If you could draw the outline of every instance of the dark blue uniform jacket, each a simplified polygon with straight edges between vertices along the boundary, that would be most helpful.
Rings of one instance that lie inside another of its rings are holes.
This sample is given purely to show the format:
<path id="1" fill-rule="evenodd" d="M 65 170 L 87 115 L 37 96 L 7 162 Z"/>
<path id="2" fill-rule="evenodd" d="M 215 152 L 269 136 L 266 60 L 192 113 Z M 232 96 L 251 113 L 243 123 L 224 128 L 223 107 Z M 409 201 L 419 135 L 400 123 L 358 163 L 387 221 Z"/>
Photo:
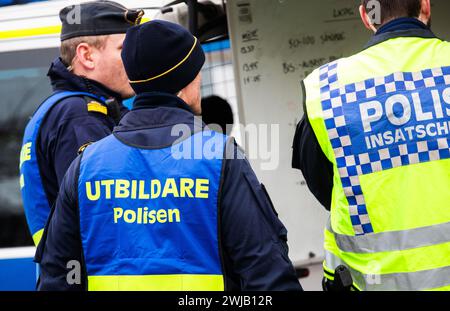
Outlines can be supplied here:
<path id="1" fill-rule="evenodd" d="M 300 290 L 301 288 L 292 264 L 288 257 L 287 241 L 287 231 L 278 218 L 265 188 L 259 183 L 247 160 L 243 157 L 235 156 L 244 154 L 236 148 L 234 154 L 236 159 L 227 159 L 224 168 L 220 215 L 222 247 L 226 280 L 226 290 Z M 80 237 L 76 187 L 81 156 L 74 161 L 63 180 L 58 198 L 35 258 L 40 261 L 41 275 L 38 290 L 82 290 L 86 288 L 86 274 L 83 268 L 81 285 L 68 285 L 66 281 L 67 270 L 66 265 L 70 260 L 79 260 L 82 264 L 82 253 Z M 130 145 L 145 147 L 154 147 L 171 145 L 178 137 L 171 137 L 172 126 L 176 124 L 185 124 L 194 129 L 194 115 L 188 106 L 179 98 L 170 94 L 146 93 L 137 96 L 134 108 L 125 116 L 114 130 L 116 137 Z"/>
<path id="2" fill-rule="evenodd" d="M 55 105 L 47 114 L 41 125 L 38 139 L 37 158 L 44 188 L 50 207 L 54 204 L 60 184 L 69 166 L 77 156 L 80 147 L 88 143 L 98 141 L 111 133 L 115 123 L 113 118 L 98 112 L 89 112 L 87 106 L 87 98 L 81 97 L 70 97 Z M 87 92 L 104 99 L 115 98 L 123 114 L 128 110 L 121 103 L 121 96 L 94 81 L 77 76 L 68 71 L 59 58 L 52 63 L 48 73 L 54 91 L 70 91 Z"/>

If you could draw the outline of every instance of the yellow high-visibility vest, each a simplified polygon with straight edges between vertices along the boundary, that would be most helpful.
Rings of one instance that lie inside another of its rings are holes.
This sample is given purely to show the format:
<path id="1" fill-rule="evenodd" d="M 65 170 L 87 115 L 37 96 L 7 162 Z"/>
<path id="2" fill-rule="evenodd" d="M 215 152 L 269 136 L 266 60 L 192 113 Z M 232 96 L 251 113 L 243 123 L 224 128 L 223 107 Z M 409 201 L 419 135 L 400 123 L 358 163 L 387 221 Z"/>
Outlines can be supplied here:
<path id="1" fill-rule="evenodd" d="M 323 152 L 334 166 L 334 182 L 329 223 L 325 229 L 325 246 L 326 257 L 324 263 L 325 276 L 333 281 L 335 268 L 340 265 L 346 265 L 352 274 L 355 290 L 450 290 L 450 43 L 434 38 L 401 37 L 388 40 L 371 47 L 353 56 L 335 61 L 318 69 L 305 79 L 307 115 Z"/>

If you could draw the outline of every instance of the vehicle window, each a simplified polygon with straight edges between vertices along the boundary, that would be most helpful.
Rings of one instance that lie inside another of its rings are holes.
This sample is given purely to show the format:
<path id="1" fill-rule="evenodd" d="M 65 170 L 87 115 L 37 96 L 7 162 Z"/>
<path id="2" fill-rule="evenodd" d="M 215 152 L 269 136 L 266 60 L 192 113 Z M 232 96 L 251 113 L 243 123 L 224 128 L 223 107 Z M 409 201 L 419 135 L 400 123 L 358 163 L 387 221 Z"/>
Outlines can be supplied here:
<path id="1" fill-rule="evenodd" d="M 35 110 L 43 100 L 51 94 L 51 86 L 46 75 L 51 62 L 58 54 L 58 49 L 42 49 L 34 50 L 7 52 L 0 53 L 0 144 L 1 148 L 0 157 L 0 247 L 6 247 L 34 245 L 28 231 L 21 200 L 19 181 L 19 159 L 23 133 L 27 122 Z"/>

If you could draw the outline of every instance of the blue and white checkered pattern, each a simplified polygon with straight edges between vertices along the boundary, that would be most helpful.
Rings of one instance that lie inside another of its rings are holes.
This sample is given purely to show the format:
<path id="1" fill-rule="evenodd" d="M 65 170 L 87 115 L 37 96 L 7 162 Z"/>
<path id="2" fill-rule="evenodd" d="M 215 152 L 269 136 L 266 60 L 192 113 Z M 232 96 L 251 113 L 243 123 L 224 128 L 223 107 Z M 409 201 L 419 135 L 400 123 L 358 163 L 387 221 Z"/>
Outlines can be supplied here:
<path id="1" fill-rule="evenodd" d="M 409 91 L 425 87 L 434 87 L 438 85 L 450 85 L 450 67 L 436 68 L 413 73 L 395 73 L 385 77 L 381 77 L 343 86 L 338 83 L 337 69 L 338 65 L 337 61 L 320 67 L 320 77 L 321 97 L 324 120 L 334 152 L 344 191 L 348 201 L 350 215 L 355 234 L 360 235 L 374 233 L 367 210 L 363 193 L 360 185 L 359 176 L 406 165 L 450 158 L 450 137 L 442 138 L 432 141 L 423 141 L 394 146 L 369 153 L 353 154 L 352 144 L 344 115 L 343 105 L 399 91 Z"/>

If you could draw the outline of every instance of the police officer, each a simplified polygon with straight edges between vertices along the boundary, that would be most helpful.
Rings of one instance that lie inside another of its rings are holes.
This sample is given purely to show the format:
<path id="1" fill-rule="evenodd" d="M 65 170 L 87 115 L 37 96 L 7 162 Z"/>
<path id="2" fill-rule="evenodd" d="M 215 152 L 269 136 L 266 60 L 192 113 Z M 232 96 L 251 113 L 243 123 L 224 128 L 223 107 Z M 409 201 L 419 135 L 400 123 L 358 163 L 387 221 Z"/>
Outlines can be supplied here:
<path id="1" fill-rule="evenodd" d="M 53 62 L 48 73 L 54 93 L 41 104 L 26 127 L 20 161 L 20 179 L 23 202 L 29 228 L 36 246 L 40 241 L 45 223 L 51 208 L 55 201 L 61 180 L 70 164 L 85 146 L 110 134 L 112 129 L 127 110 L 122 104 L 122 99 L 131 97 L 135 94 L 129 85 L 120 55 L 126 30 L 140 21 L 144 11 L 130 10 L 117 3 L 109 1 L 98 1 L 69 6 L 60 11 L 60 18 L 62 22 L 60 57 Z"/>
<path id="2" fill-rule="evenodd" d="M 206 58 L 198 40 L 182 27 L 165 21 L 155 20 L 130 29 L 125 40 L 122 56 L 130 82 L 137 95 L 133 109 L 121 121 L 110 136 L 88 147 L 73 163 L 64 178 L 54 213 L 48 224 L 41 263 L 42 277 L 39 288 L 45 290 L 225 290 L 300 290 L 301 288 L 288 255 L 286 229 L 277 217 L 265 189 L 259 182 L 243 154 L 227 136 L 210 130 L 195 115 L 201 114 L 200 71 Z M 68 262 L 74 260 L 82 264 L 81 284 L 69 284 L 66 280 Z"/>
<path id="3" fill-rule="evenodd" d="M 331 209 L 331 217 L 325 231 L 325 288 L 331 290 L 403 290 L 450 289 L 450 191 L 450 121 L 450 44 L 437 38 L 429 28 L 431 17 L 430 0 L 379 0 L 381 12 L 371 10 L 374 1 L 363 0 L 360 9 L 363 24 L 375 33 L 363 51 L 349 58 L 337 60 L 318 69 L 304 80 L 306 99 L 306 115 L 298 126 L 294 142 L 293 166 L 301 169 L 312 192 L 327 209 Z"/>

